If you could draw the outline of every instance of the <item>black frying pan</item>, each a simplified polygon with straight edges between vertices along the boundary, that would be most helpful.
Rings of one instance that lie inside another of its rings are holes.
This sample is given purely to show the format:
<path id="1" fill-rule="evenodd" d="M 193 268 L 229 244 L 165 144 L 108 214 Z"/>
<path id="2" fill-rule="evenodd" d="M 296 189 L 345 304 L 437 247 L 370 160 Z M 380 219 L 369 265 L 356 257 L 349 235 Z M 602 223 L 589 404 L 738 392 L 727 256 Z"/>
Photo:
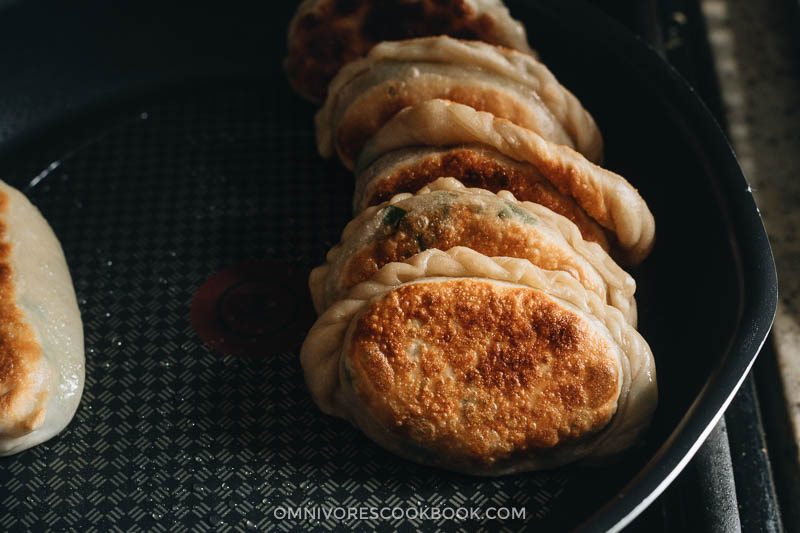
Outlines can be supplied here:
<path id="1" fill-rule="evenodd" d="M 617 529 L 630 521 L 675 478 L 719 418 L 755 359 L 775 313 L 777 284 L 770 248 L 749 188 L 724 135 L 690 87 L 647 46 L 593 8 L 575 1 L 507 2 L 547 64 L 595 116 L 606 138 L 608 167 L 629 178 L 649 203 L 657 221 L 657 244 L 650 258 L 636 272 L 641 330 L 656 354 L 661 403 L 643 445 L 612 465 L 572 467 L 489 480 L 456 475 L 404 462 L 376 447 L 347 424 L 321 415 L 307 396 L 296 353 L 312 317 L 304 279 L 350 219 L 351 175 L 314 154 L 311 107 L 291 94 L 281 70 L 285 31 L 294 3 L 180 5 L 151 2 L 11 2 L 0 13 L 0 176 L 24 191 L 54 225 L 70 264 L 85 324 L 87 355 L 87 386 L 76 419 L 57 439 L 0 462 L 0 528 L 11 530 L 228 530 L 285 528 L 412 529 Z M 276 520 L 277 507 L 319 506 L 524 507 L 525 519 L 435 522 L 410 519 L 368 521 Z"/>

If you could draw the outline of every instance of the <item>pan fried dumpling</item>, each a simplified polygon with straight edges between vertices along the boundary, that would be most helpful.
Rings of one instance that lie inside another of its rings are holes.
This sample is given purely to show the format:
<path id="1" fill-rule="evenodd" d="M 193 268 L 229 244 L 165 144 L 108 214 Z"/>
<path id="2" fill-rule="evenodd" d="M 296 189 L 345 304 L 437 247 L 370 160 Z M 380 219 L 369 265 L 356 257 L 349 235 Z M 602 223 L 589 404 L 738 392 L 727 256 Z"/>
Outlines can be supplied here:
<path id="1" fill-rule="evenodd" d="M 457 38 L 483 41 L 534 54 L 528 44 L 524 27 L 510 15 L 502 0 L 304 0 L 299 6 L 289 26 L 288 39 L 288 55 L 284 64 L 292 86 L 299 94 L 315 103 L 324 101 L 329 82 L 345 64 L 367 54 L 372 47 L 379 42 L 435 35 L 449 35 Z"/>
<path id="2" fill-rule="evenodd" d="M 0 181 L 0 455 L 14 454 L 49 439 L 66 427 L 76 411 L 84 386 L 84 352 L 82 324 L 71 279 L 60 244 L 47 223 L 36 208 L 17 190 Z"/>
<path id="3" fill-rule="evenodd" d="M 575 96 L 560 84 L 546 66 L 527 54 L 477 41 L 463 41 L 444 36 L 378 43 L 366 57 L 347 64 L 331 82 L 325 104 L 316 117 L 317 139 L 320 154 L 329 158 L 336 150 L 345 166 L 351 169 L 363 145 L 385 123 L 401 109 L 435 98 L 441 98 L 468 105 L 480 111 L 486 111 L 534 131 L 553 143 L 566 145 L 584 154 L 590 161 L 602 161 L 602 137 L 594 121 Z"/>
<path id="4" fill-rule="evenodd" d="M 575 225 L 565 218 L 538 204 L 518 201 L 507 191 L 494 194 L 483 189 L 467 188 L 453 178 L 442 178 L 414 194 L 400 194 L 388 202 L 368 209 L 348 224 L 343 233 L 341 242 L 330 250 L 325 264 L 312 271 L 309 283 L 316 310 L 320 313 L 345 296 L 353 286 L 368 279 L 385 264 L 404 261 L 427 249 L 446 250 L 463 245 L 487 256 L 506 256 L 527 259 L 540 268 L 571 273 L 588 290 L 595 292 L 604 301 L 620 310 L 631 325 L 636 326 L 635 282 L 600 246 L 584 241 Z"/>
<path id="5" fill-rule="evenodd" d="M 563 194 L 570 196 L 595 220 L 614 234 L 620 259 L 630 264 L 638 264 L 648 255 L 654 243 L 656 222 L 640 194 L 621 176 L 593 164 L 578 153 L 567 147 L 549 142 L 534 132 L 485 112 L 480 112 L 468 106 L 439 99 L 434 99 L 403 110 L 392 118 L 367 144 L 359 157 L 356 172 L 360 173 L 383 154 L 413 146 L 456 146 L 469 143 L 486 145 L 515 160 L 530 163 Z"/>
<path id="6" fill-rule="evenodd" d="M 390 152 L 379 158 L 356 176 L 353 211 L 357 214 L 371 205 L 376 205 L 400 193 L 413 192 L 443 176 L 453 177 L 467 186 L 485 189 L 494 192 L 509 190 L 518 200 L 529 201 L 542 205 L 567 218 L 577 226 L 585 240 L 597 243 L 606 251 L 610 250 L 609 240 L 605 230 L 590 217 L 571 197 L 560 192 L 531 164 L 514 160 L 487 146 L 477 145 L 465 145 L 445 148 L 417 146 Z"/>
<path id="7" fill-rule="evenodd" d="M 384 448 L 412 461 L 476 475 L 499 475 L 558 466 L 578 459 L 613 455 L 635 444 L 647 426 L 658 401 L 654 362 L 648 345 L 616 308 L 607 305 L 568 274 L 543 270 L 522 259 L 488 257 L 463 247 L 447 251 L 429 250 L 404 263 L 389 263 L 325 312 L 313 326 L 301 350 L 301 363 L 314 401 L 325 413 L 345 418 Z"/>

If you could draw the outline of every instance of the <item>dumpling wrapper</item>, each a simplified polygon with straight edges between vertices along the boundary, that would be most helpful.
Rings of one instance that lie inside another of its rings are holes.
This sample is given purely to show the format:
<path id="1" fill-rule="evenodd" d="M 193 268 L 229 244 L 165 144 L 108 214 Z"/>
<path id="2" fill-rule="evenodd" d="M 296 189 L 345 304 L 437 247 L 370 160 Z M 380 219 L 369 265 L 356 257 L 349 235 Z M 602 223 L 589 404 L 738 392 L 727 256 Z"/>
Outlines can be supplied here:
<path id="1" fill-rule="evenodd" d="M 561 192 L 572 197 L 597 222 L 616 236 L 620 259 L 629 264 L 638 264 L 649 254 L 655 240 L 655 221 L 645 202 L 634 187 L 621 176 L 595 165 L 570 148 L 549 142 L 534 132 L 485 112 L 480 112 L 468 106 L 439 99 L 434 99 L 403 110 L 394 116 L 367 144 L 359 157 L 356 172 L 361 173 L 372 163 L 384 154 L 412 146 L 456 146 L 464 144 L 485 144 L 515 160 L 530 163 Z"/>
<path id="2" fill-rule="evenodd" d="M 330 82 L 344 65 L 367 54 L 371 48 L 379 42 L 435 35 L 448 35 L 458 38 L 483 41 L 515 49 L 530 54 L 535 54 L 528 44 L 523 25 L 511 17 L 509 11 L 501 0 L 381 0 L 304 0 L 299 6 L 289 26 L 285 67 L 291 84 L 297 93 L 316 104 L 324 101 Z"/>
<path id="3" fill-rule="evenodd" d="M 379 158 L 356 176 L 354 199 L 354 213 L 358 214 L 368 207 L 388 200 L 397 194 L 407 192 L 413 193 L 442 176 L 452 177 L 469 187 L 480 188 L 495 192 L 508 190 L 519 200 L 532 202 L 542 205 L 567 218 L 578 227 L 584 239 L 598 244 L 606 251 L 610 250 L 609 237 L 606 230 L 590 217 L 570 196 L 563 194 L 531 164 L 514 160 L 485 145 L 472 144 L 446 148 L 417 146 L 390 152 Z"/>
<path id="4" fill-rule="evenodd" d="M 318 319 L 307 336 L 299 356 L 312 397 L 323 412 L 347 419 L 378 444 L 408 460 L 476 475 L 499 475 L 558 466 L 572 461 L 616 455 L 636 443 L 648 425 L 657 404 L 655 365 L 648 345 L 616 308 L 610 307 L 566 273 L 541 270 L 524 259 L 490 258 L 466 248 L 455 248 L 449 251 L 429 250 L 407 262 L 387 264 L 369 280 L 354 287 L 346 299 L 335 304 Z"/>
<path id="5" fill-rule="evenodd" d="M 488 112 L 534 131 L 553 143 L 566 145 L 582 153 L 591 161 L 601 162 L 603 157 L 602 137 L 593 119 L 574 95 L 561 85 L 546 66 L 527 54 L 481 42 L 456 40 L 445 35 L 394 42 L 383 42 L 375 46 L 366 57 L 354 61 L 343 67 L 330 84 L 326 103 L 316 115 L 316 129 L 319 152 L 324 157 L 329 157 L 337 151 L 344 165 L 351 169 L 363 146 L 391 117 L 404 108 L 435 98 L 440 98 L 468 105 L 476 110 Z"/>
<path id="6" fill-rule="evenodd" d="M 17 453 L 51 438 L 67 426 L 77 409 L 84 386 L 84 349 L 82 324 L 71 279 L 60 243 L 43 217 L 22 193 L 0 181 L 0 456 Z"/>
<path id="7" fill-rule="evenodd" d="M 607 303 L 619 309 L 631 325 L 636 326 L 635 282 L 598 244 L 585 242 L 574 223 L 543 206 L 530 202 L 518 202 L 508 190 L 495 194 L 484 189 L 468 188 L 453 178 L 441 178 L 414 194 L 400 194 L 380 205 L 369 208 L 349 223 L 342 233 L 341 242 L 328 252 L 326 263 L 312 271 L 309 282 L 313 302 L 318 314 L 346 296 L 352 287 L 366 280 L 387 263 L 402 262 L 427 249 L 433 248 L 444 250 L 463 245 L 487 256 L 505 256 L 527 259 L 540 268 L 568 272 Z"/>

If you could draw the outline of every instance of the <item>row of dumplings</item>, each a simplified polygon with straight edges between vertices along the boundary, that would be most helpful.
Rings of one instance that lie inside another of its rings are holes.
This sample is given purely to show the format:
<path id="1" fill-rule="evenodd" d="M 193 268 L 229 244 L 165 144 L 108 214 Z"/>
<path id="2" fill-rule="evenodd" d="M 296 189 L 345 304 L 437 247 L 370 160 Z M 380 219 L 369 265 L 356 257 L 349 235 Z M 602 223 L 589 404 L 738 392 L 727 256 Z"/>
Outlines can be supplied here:
<path id="1" fill-rule="evenodd" d="M 313 271 L 308 282 L 319 318 L 307 336 L 300 358 L 312 397 L 323 412 L 346 419 L 383 447 L 414 462 L 480 475 L 497 475 L 558 466 L 577 459 L 613 456 L 639 441 L 658 403 L 652 351 L 637 330 L 636 282 L 616 261 L 632 266 L 644 260 L 654 244 L 655 220 L 641 196 L 624 178 L 599 166 L 603 160 L 603 139 L 592 117 L 528 47 L 524 30 L 500 1 L 313 1 L 302 2 L 290 27 L 287 71 L 293 86 L 304 96 L 324 102 L 315 119 L 319 154 L 338 157 L 355 174 L 354 219 L 345 227 L 340 243 L 328 251 L 326 263 Z M 375 20 L 385 21 L 385 43 L 376 37 Z M 316 55 L 308 49 L 312 41 L 321 49 Z"/>

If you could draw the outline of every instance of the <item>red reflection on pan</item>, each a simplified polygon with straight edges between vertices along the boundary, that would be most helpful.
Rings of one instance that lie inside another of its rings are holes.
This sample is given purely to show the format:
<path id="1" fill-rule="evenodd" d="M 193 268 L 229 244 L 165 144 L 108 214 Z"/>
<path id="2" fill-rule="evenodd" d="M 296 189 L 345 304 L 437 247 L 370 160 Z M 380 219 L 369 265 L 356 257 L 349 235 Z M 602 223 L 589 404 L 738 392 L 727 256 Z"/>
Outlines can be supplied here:
<path id="1" fill-rule="evenodd" d="M 298 349 L 315 318 L 308 290 L 308 269 L 285 263 L 251 260 L 219 271 L 203 283 L 196 293 L 191 306 L 191 323 L 196 333 L 208 346 L 221 353 L 240 356 L 257 357 Z"/>

